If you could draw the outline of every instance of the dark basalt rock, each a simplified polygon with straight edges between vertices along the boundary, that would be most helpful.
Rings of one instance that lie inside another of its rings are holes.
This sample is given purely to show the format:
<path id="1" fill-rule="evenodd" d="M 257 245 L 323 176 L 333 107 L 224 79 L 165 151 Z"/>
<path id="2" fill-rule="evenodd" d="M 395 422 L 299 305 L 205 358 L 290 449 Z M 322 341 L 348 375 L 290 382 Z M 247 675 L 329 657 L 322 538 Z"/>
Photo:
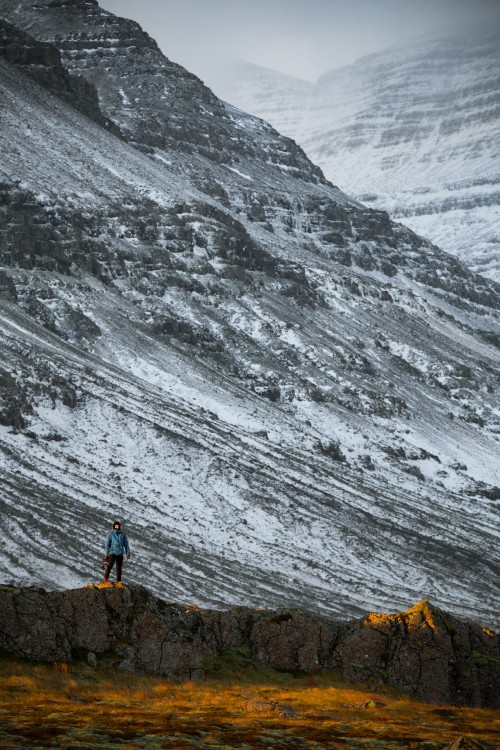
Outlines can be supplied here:
<path id="1" fill-rule="evenodd" d="M 11 373 L 0 367 L 0 424 L 13 428 L 15 432 L 23 429 L 27 426 L 26 416 L 33 411 L 28 397 L 25 391 L 20 387 Z"/>
<path id="2" fill-rule="evenodd" d="M 4 58 L 11 64 L 22 67 L 30 76 L 52 93 L 116 135 L 120 135 L 119 128 L 101 113 L 96 87 L 81 75 L 71 75 L 62 65 L 60 52 L 52 45 L 44 42 L 38 41 L 4 19 L 0 18 L 0 57 Z"/>
<path id="3" fill-rule="evenodd" d="M 4 271 L 0 271 L 0 298 L 3 298 L 13 302 L 16 302 L 18 298 L 17 295 L 17 290 L 14 282 L 10 276 Z"/>
<path id="4" fill-rule="evenodd" d="M 388 684 L 421 700 L 439 703 L 500 708 L 500 639 L 492 632 L 443 612 L 424 600 L 406 612 L 394 615 L 372 614 L 354 622 L 337 622 L 296 609 L 260 610 L 238 607 L 223 612 L 161 601 L 144 588 L 109 584 L 61 592 L 47 592 L 40 588 L 17 589 L 11 586 L 0 586 L 0 648 L 16 655 L 42 661 L 71 661 L 75 653 L 87 652 L 87 658 L 97 663 L 100 654 L 114 650 L 117 662 L 122 669 L 140 673 L 162 675 L 173 680 L 203 679 L 203 660 L 217 657 L 227 650 L 245 647 L 256 662 L 276 669 L 314 672 L 323 669 L 336 669 L 348 680 Z"/>

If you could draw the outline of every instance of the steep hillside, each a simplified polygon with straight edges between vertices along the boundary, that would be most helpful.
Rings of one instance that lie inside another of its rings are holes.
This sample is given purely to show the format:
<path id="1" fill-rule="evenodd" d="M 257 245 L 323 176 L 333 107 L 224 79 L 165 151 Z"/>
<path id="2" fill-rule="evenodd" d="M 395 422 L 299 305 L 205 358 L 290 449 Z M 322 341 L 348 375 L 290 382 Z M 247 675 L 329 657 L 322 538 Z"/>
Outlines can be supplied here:
<path id="1" fill-rule="evenodd" d="M 135 22 L 119 18 L 99 7 L 96 0 L 44 0 L 34 3 L 28 1 L 0 0 L 0 14 L 38 40 L 51 43 L 59 49 L 65 67 L 72 73 L 83 76 L 98 88 L 101 110 L 122 128 L 123 136 L 144 151 L 161 159 L 163 151 L 185 157 L 194 154 L 231 167 L 241 160 L 262 161 L 313 182 L 324 182 L 321 171 L 310 162 L 295 143 L 280 136 L 267 125 L 251 119 L 220 101 L 198 78 L 164 56 L 155 42 Z M 189 159 L 183 158 L 181 172 L 194 168 Z"/>
<path id="2" fill-rule="evenodd" d="M 500 47 L 496 36 L 488 39 L 446 39 L 388 51 L 361 59 L 355 65 L 332 71 L 312 84 L 246 64 L 236 65 L 221 78 L 217 91 L 223 98 L 271 123 L 280 131 L 297 140 L 312 160 L 321 166 L 326 176 L 368 205 L 389 211 L 391 215 L 449 252 L 457 255 L 474 270 L 498 279 L 500 272 L 500 159 L 498 145 L 500 138 Z"/>
<path id="3" fill-rule="evenodd" d="M 294 605 L 344 616 L 358 615 L 368 607 L 393 610 L 427 595 L 450 610 L 496 625 L 500 564 L 497 525 L 499 473 L 498 354 L 498 286 L 467 271 L 459 262 L 390 220 L 385 213 L 364 208 L 328 184 L 297 148 L 263 123 L 213 100 L 211 132 L 222 136 L 210 153 L 164 133 L 161 147 L 149 147 L 138 138 L 171 110 L 154 96 L 163 75 L 152 63 L 139 88 L 156 109 L 142 130 L 135 125 L 146 105 L 107 108 L 108 90 L 143 58 L 136 48 L 91 70 L 101 109 L 131 142 L 127 143 L 53 95 L 20 66 L 0 60 L 0 263 L 0 334 L 2 357 L 0 376 L 1 519 L 3 539 L 0 561 L 4 579 L 70 587 L 100 575 L 100 548 L 111 518 L 124 518 L 134 551 L 126 579 L 145 583 L 164 598 L 189 599 L 208 606 L 237 603 L 259 606 Z M 99 43 L 108 50 L 129 25 L 87 3 L 45 4 L 61 50 L 89 38 L 99 17 L 104 20 Z M 175 67 L 176 95 L 187 133 L 194 86 L 208 101 L 214 99 L 195 78 Z M 41 5 L 14 3 L 20 20 L 36 19 Z"/>

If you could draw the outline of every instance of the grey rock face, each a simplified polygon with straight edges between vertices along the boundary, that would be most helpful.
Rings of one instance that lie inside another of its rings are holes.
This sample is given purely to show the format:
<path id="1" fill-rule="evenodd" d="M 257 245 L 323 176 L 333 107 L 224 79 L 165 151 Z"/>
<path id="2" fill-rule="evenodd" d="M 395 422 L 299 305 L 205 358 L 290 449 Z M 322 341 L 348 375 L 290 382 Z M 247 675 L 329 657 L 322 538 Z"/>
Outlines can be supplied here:
<path id="1" fill-rule="evenodd" d="M 0 368 L 0 423 L 17 431 L 26 427 L 26 416 L 33 411 L 28 395 L 18 385 L 10 373 Z"/>
<path id="2" fill-rule="evenodd" d="M 266 123 L 253 121 L 253 128 L 258 131 L 258 138 L 250 139 L 244 124 L 247 116 L 222 102 L 195 76 L 166 58 L 153 40 L 134 22 L 117 17 L 100 8 L 96 3 L 56 3 L 46 0 L 36 3 L 1 0 L 0 14 L 39 39 L 55 46 L 60 50 L 64 66 L 71 72 L 83 76 L 97 87 L 102 112 L 119 126 L 126 138 L 138 147 L 152 153 L 156 149 L 198 154 L 215 162 L 230 165 L 246 158 L 259 159 L 291 170 L 313 183 L 325 181 L 320 169 L 312 164 L 295 143 L 280 136 Z"/>
<path id="3" fill-rule="evenodd" d="M 0 17 L 0 56 L 13 65 L 18 66 L 35 80 L 49 90 L 56 96 L 69 104 L 89 117 L 94 121 L 118 135 L 120 130 L 100 111 L 96 87 L 82 76 L 69 74 L 62 64 L 60 53 L 53 45 L 38 41 Z"/>
<path id="4" fill-rule="evenodd" d="M 424 602 L 403 613 L 395 615 L 371 614 L 355 622 L 336 622 L 293 609 L 271 611 L 237 608 L 224 612 L 164 603 L 142 588 L 88 588 L 57 593 L 36 589 L 13 589 L 3 586 L 0 590 L 0 647 L 17 655 L 43 661 L 70 661 L 76 652 L 86 652 L 89 663 L 98 664 L 99 653 L 112 649 L 122 669 L 141 673 L 162 675 L 174 680 L 202 679 L 204 659 L 214 658 L 231 649 L 246 647 L 256 662 L 276 669 L 314 672 L 323 669 L 337 669 L 347 680 L 387 684 L 425 701 L 495 708 L 500 707 L 500 642 L 498 636 L 486 629 L 466 623 Z"/>

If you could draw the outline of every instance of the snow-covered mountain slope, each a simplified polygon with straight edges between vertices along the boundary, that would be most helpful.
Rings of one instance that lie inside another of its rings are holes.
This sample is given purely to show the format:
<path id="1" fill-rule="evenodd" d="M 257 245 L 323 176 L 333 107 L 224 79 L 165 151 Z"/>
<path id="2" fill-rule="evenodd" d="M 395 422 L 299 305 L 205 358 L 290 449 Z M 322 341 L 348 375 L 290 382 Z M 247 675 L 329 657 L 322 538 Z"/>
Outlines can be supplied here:
<path id="1" fill-rule="evenodd" d="M 228 101 L 268 121 L 280 131 L 295 139 L 333 182 L 368 205 L 386 210 L 394 217 L 449 252 L 457 255 L 472 268 L 493 278 L 500 278 L 500 45 L 497 35 L 479 42 L 469 38 L 446 39 L 390 50 L 361 59 L 354 65 L 331 71 L 312 84 L 247 64 L 234 64 L 220 79 L 216 92 Z"/>
<path id="2" fill-rule="evenodd" d="M 321 171 L 308 160 L 296 144 L 273 131 L 268 125 L 249 118 L 221 101 L 195 76 L 163 55 L 155 42 L 135 22 L 119 18 L 99 7 L 96 0 L 42 0 L 36 3 L 0 0 L 0 15 L 43 42 L 54 44 L 59 49 L 64 66 L 73 74 L 82 75 L 97 87 L 102 112 L 121 127 L 124 137 L 143 150 L 160 158 L 165 149 L 170 154 L 198 154 L 212 161 L 231 165 L 246 157 L 287 170 L 313 182 L 324 181 Z M 186 159 L 182 170 L 190 169 L 191 161 Z M 249 130 L 253 130 L 254 138 L 249 138 Z"/>
<path id="3" fill-rule="evenodd" d="M 220 105 L 223 138 L 210 155 L 165 144 L 148 151 L 134 136 L 129 144 L 50 94 L 19 66 L 0 61 L 0 373 L 1 525 L 0 568 L 4 579 L 64 588 L 98 577 L 101 542 L 114 516 L 124 519 L 134 552 L 126 579 L 145 583 L 165 598 L 189 599 L 204 605 L 243 603 L 259 606 L 292 604 L 348 617 L 369 609 L 395 609 L 426 596 L 452 610 L 497 626 L 500 567 L 498 509 L 500 421 L 496 393 L 499 381 L 499 287 L 467 271 L 460 263 L 378 212 L 369 211 L 326 183 L 312 166 L 290 166 L 294 146 L 263 123 Z M 96 15 L 93 3 L 50 4 L 81 29 Z M 154 67 L 141 84 L 144 93 L 157 79 Z M 117 110 L 113 118 L 122 130 L 130 117 Z M 180 68 L 176 96 L 184 96 Z M 192 79 L 187 75 L 186 98 L 192 95 Z M 120 63 L 135 66 L 135 52 Z M 96 73 L 101 106 L 109 117 Z"/>

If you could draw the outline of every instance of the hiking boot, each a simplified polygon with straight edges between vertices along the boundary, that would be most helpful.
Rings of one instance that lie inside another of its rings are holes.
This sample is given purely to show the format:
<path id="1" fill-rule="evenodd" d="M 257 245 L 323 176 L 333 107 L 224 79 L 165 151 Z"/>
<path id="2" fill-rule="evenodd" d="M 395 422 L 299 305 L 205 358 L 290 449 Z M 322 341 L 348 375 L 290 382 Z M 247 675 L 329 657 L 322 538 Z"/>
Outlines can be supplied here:
<path id="1" fill-rule="evenodd" d="M 103 581 L 103 583 L 107 583 L 109 582 L 108 579 L 109 578 L 104 578 Z"/>

